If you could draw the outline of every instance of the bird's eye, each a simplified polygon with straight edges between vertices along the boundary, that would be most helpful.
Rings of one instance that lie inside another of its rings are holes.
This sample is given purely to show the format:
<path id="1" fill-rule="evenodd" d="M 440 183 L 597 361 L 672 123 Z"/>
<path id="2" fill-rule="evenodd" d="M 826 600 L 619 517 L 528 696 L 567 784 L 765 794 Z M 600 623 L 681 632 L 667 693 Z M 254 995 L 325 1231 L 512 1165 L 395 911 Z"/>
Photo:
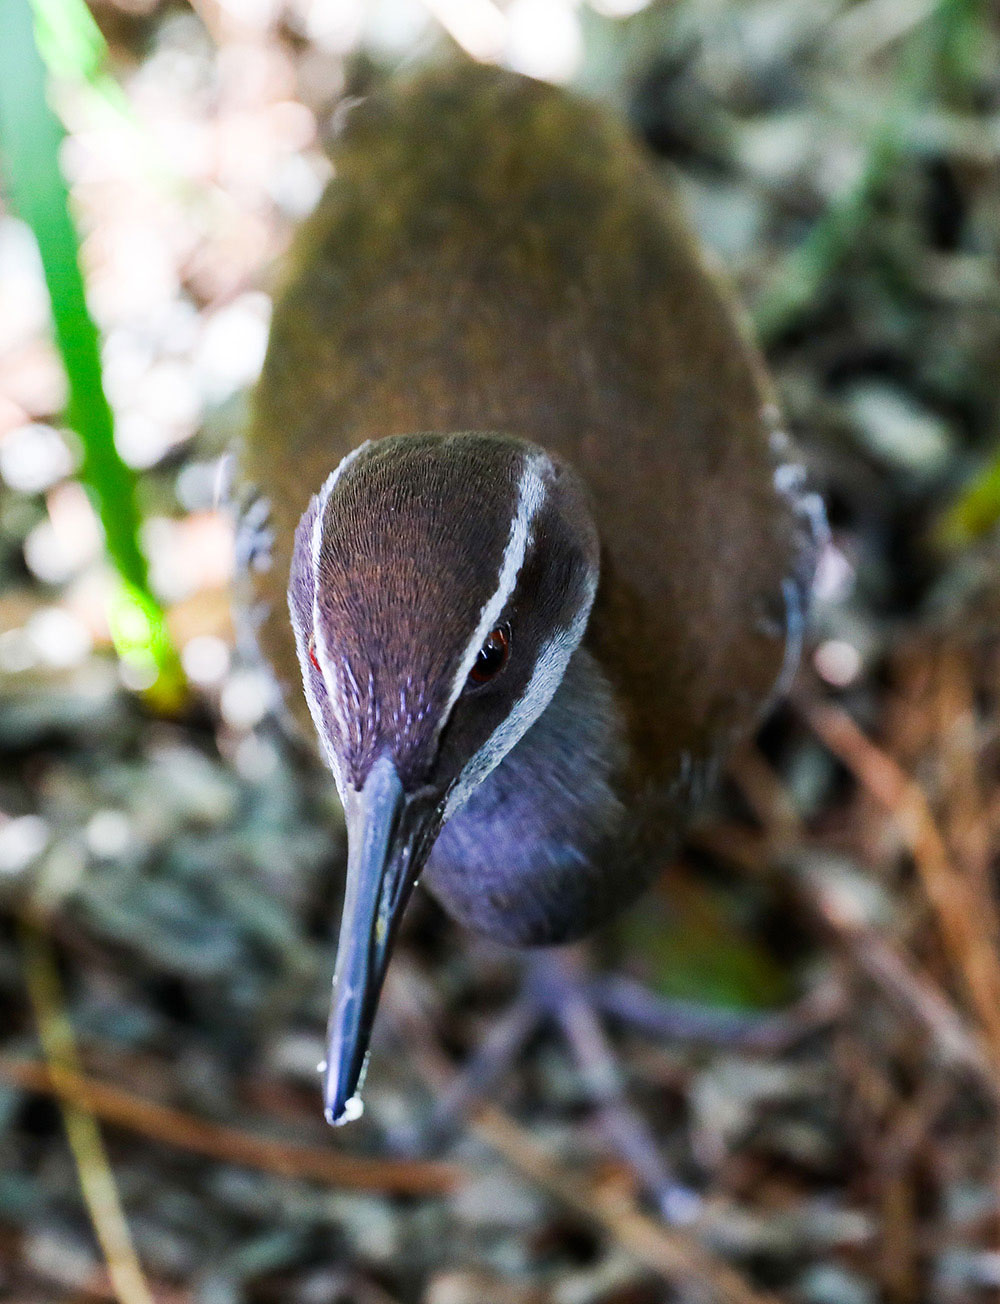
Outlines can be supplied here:
<path id="1" fill-rule="evenodd" d="M 496 677 L 503 669 L 508 659 L 510 645 L 509 630 L 505 627 L 498 627 L 491 632 L 480 649 L 476 660 L 469 674 L 470 681 L 476 684 L 486 683 Z"/>
<path id="2" fill-rule="evenodd" d="M 321 668 L 316 655 L 315 646 L 315 634 L 311 633 L 308 644 L 308 657 L 315 669 L 321 673 Z"/>

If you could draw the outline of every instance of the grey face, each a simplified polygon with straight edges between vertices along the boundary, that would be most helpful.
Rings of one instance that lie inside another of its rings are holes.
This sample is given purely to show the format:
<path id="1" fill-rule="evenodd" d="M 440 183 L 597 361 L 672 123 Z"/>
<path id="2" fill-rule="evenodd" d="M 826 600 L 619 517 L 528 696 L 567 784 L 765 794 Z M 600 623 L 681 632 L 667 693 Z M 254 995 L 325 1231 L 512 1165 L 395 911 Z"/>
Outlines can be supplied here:
<path id="1" fill-rule="evenodd" d="M 349 836 L 348 886 L 335 981 L 327 1069 L 327 1117 L 341 1122 L 361 1075 L 370 1026 L 393 937 L 406 901 L 442 823 L 503 758 L 549 703 L 583 634 L 597 585 L 598 541 L 582 489 L 574 474 L 537 447 L 500 435 L 404 436 L 364 445 L 346 458 L 312 501 L 297 530 L 288 598 L 306 694 L 322 747 L 344 800 Z"/>

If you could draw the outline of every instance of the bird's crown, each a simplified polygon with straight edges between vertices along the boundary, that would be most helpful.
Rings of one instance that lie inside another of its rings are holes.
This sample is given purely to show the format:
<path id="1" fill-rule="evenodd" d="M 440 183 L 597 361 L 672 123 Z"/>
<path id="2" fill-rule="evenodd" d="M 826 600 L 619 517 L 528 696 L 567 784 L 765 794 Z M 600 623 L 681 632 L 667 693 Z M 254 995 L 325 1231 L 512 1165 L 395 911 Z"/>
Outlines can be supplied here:
<path id="1" fill-rule="evenodd" d="M 462 790 L 485 775 L 547 705 L 583 632 L 597 581 L 597 538 L 576 474 L 538 447 L 502 434 L 400 436 L 362 445 L 343 460 L 311 502 L 297 530 L 289 597 L 307 698 L 338 783 L 359 788 L 378 755 L 388 754 L 407 787 L 425 783 L 436 774 Z"/>

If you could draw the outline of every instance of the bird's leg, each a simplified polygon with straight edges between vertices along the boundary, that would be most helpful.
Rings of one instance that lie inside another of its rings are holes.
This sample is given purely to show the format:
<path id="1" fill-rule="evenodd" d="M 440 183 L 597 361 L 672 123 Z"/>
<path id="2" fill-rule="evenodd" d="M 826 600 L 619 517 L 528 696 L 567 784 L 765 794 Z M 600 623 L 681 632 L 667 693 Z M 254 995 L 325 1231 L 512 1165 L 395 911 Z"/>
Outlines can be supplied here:
<path id="1" fill-rule="evenodd" d="M 394 1147 L 408 1154 L 424 1154 L 440 1151 L 461 1127 L 463 1121 L 511 1067 L 546 1015 L 523 971 L 519 988 L 505 1013 L 493 1022 L 489 1032 L 459 1071 L 447 1075 L 446 1080 L 438 1084 L 436 1099 L 429 1119 L 419 1124 L 393 1128 L 389 1140 Z M 386 1008 L 396 1014 L 403 1037 L 419 1041 L 431 1026 L 425 1015 L 420 1014 L 407 990 L 391 980 L 387 985 Z"/>
<path id="2" fill-rule="evenodd" d="M 776 1052 L 801 1030 L 801 1023 L 789 1012 L 766 1014 L 730 1010 L 696 1003 L 659 997 L 637 981 L 617 975 L 594 978 L 587 986 L 591 1001 L 603 1014 L 649 1037 L 706 1044 L 715 1048 L 747 1051 Z"/>
<path id="3" fill-rule="evenodd" d="M 649 1038 L 675 1042 L 693 1042 L 718 1050 L 775 1055 L 783 1052 L 810 1032 L 834 1019 L 841 1009 L 842 993 L 838 983 L 820 984 L 789 1005 L 777 1011 L 760 1013 L 729 1009 L 659 996 L 634 979 L 618 975 L 604 975 L 590 979 L 588 991 L 593 1006 L 613 1021 Z"/>
<path id="4" fill-rule="evenodd" d="M 823 1008 L 797 1008 L 779 1014 L 756 1017 L 661 999 L 633 980 L 617 976 L 594 978 L 589 972 L 583 946 L 543 949 L 527 955 L 517 994 L 468 1061 L 440 1092 L 429 1120 L 416 1131 L 394 1137 L 397 1144 L 408 1150 L 440 1149 L 474 1108 L 516 1063 L 524 1048 L 544 1022 L 560 1030 L 577 1065 L 589 1100 L 609 1146 L 627 1165 L 667 1221 L 680 1224 L 698 1215 L 698 1197 L 673 1177 L 647 1121 L 629 1104 L 627 1083 L 618 1058 L 604 1028 L 605 1016 L 658 1040 L 694 1040 L 728 1048 L 776 1051 L 823 1017 Z"/>
<path id="5" fill-rule="evenodd" d="M 521 989 L 508 1010 L 493 1026 L 470 1060 L 437 1100 L 425 1132 L 425 1140 L 433 1147 L 439 1146 L 467 1114 L 477 1100 L 482 1098 L 511 1065 L 538 1026 L 543 1016 L 543 1009 L 526 983 L 522 983 Z"/>
<path id="6" fill-rule="evenodd" d="M 518 991 L 508 1011 L 494 1025 L 478 1049 L 437 1099 L 429 1122 L 420 1128 L 419 1139 L 415 1135 L 397 1136 L 395 1141 L 408 1149 L 439 1149 L 473 1108 L 508 1071 L 542 1023 L 548 1021 L 561 1031 L 581 1074 L 587 1094 L 609 1145 L 637 1176 L 645 1192 L 669 1222 L 689 1221 L 697 1211 L 697 1198 L 673 1178 L 648 1125 L 628 1102 L 626 1085 L 614 1051 L 602 1027 L 586 971 L 583 949 L 577 946 L 535 951 L 526 961 Z"/>
<path id="7" fill-rule="evenodd" d="M 540 953 L 530 961 L 530 981 L 540 988 L 544 1007 L 563 1032 L 582 1075 L 590 1101 L 598 1112 L 603 1132 L 612 1146 L 631 1168 L 666 1220 L 673 1223 L 689 1221 L 698 1213 L 697 1196 L 674 1180 L 646 1121 L 629 1105 L 626 1086 L 616 1057 L 595 1010 L 584 971 L 584 961 L 580 948 L 565 948 Z"/>

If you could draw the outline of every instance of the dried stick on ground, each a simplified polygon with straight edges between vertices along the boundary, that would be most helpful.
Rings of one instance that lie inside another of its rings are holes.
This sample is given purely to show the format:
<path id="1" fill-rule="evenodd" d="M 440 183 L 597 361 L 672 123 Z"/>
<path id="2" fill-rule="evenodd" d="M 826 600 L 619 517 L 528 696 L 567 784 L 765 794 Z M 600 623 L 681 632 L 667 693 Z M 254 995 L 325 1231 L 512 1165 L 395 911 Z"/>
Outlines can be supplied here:
<path id="1" fill-rule="evenodd" d="M 456 1165 L 437 1162 L 369 1158 L 287 1143 L 255 1135 L 203 1119 L 123 1091 L 117 1087 L 65 1069 L 59 1072 L 58 1088 L 50 1067 L 37 1062 L 0 1058 L 0 1078 L 30 1091 L 56 1094 L 102 1120 L 167 1145 L 237 1165 L 290 1178 L 310 1180 L 348 1189 L 396 1194 L 434 1196 L 448 1193 L 462 1180 L 462 1170 Z"/>
<path id="2" fill-rule="evenodd" d="M 1000 1070 L 1000 963 L 974 888 L 952 862 L 924 793 L 896 762 L 867 737 L 846 713 L 835 706 L 799 703 L 804 715 L 822 741 L 869 791 L 890 811 L 907 843 L 958 981 L 963 985 L 988 1040 L 993 1066 Z"/>
<path id="3" fill-rule="evenodd" d="M 943 1062 L 972 1072 L 994 1095 L 998 1090 L 997 1078 L 985 1049 L 963 1019 L 930 979 L 920 972 L 892 941 L 853 916 L 848 917 L 834 894 L 823 890 L 822 884 L 804 879 L 795 882 L 803 905 L 816 922 L 844 948 L 855 968 L 868 977 L 893 1003 L 921 1025 L 930 1036 Z M 746 837 L 744 831 L 718 825 L 698 832 L 691 840 L 700 848 L 751 873 L 758 873 L 766 857 L 775 853 L 770 841 Z M 755 842 L 767 843 L 755 849 Z"/>
<path id="4" fill-rule="evenodd" d="M 94 1115 L 73 1096 L 68 1079 L 76 1066 L 76 1051 L 72 1029 L 65 1010 L 58 973 L 47 937 L 36 923 L 24 921 L 20 930 L 26 980 L 54 1090 L 60 1105 L 85 1204 L 105 1260 L 114 1294 L 120 1304 L 154 1304 L 154 1298 L 135 1251 L 115 1180 Z"/>
<path id="5" fill-rule="evenodd" d="M 930 1034 L 944 1061 L 972 1070 L 994 1097 L 999 1089 L 992 1054 L 936 985 L 914 965 L 913 961 L 889 938 L 868 925 L 854 910 L 845 910 L 840 894 L 825 890 L 822 881 L 801 875 L 795 884 L 810 913 L 844 945 L 857 967 L 881 988 L 895 1003 L 908 1011 Z M 778 860 L 806 842 L 806 835 L 790 797 L 774 772 L 756 748 L 743 749 L 729 769 L 765 830 L 763 854 L 745 838 L 729 837 L 725 828 L 705 829 L 697 835 L 698 843 L 757 872 L 766 857 Z"/>

